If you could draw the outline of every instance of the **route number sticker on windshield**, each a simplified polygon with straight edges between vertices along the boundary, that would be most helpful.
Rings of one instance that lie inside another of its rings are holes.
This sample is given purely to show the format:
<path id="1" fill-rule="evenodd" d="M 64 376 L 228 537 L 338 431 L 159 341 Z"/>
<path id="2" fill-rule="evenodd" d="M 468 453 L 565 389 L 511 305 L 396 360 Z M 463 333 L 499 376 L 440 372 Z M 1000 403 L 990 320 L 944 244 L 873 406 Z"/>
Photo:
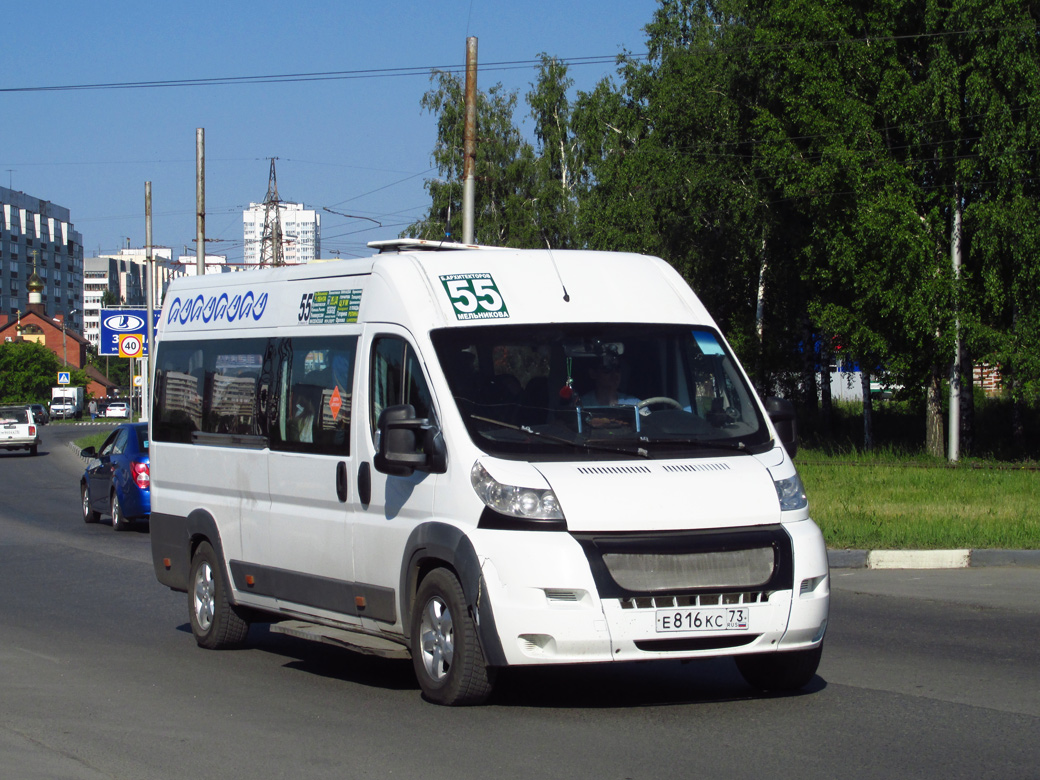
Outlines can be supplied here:
<path id="1" fill-rule="evenodd" d="M 508 318 L 509 314 L 503 298 L 498 290 L 490 273 L 468 273 L 447 275 L 439 277 L 453 306 L 457 319 L 462 320 Z"/>

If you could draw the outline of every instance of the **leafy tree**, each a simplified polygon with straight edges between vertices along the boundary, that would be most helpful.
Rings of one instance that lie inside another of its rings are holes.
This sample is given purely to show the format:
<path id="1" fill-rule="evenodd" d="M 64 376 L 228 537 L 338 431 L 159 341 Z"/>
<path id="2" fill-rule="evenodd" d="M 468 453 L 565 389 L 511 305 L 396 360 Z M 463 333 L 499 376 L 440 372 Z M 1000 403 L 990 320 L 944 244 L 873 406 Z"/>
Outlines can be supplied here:
<path id="1" fill-rule="evenodd" d="M 477 146 L 474 231 L 476 243 L 503 246 L 537 246 L 538 236 L 533 217 L 532 187 L 534 156 L 531 145 L 523 138 L 512 120 L 517 100 L 516 92 L 506 92 L 499 83 L 485 91 L 478 91 L 477 108 L 477 131 L 480 141 Z M 465 112 L 463 79 L 454 73 L 435 72 L 430 79 L 436 85 L 422 97 L 422 107 L 437 116 L 437 141 L 431 157 L 440 177 L 427 181 L 426 187 L 431 197 L 431 206 L 426 216 L 410 226 L 403 234 L 424 238 L 460 241 L 462 237 L 463 152 Z"/>
<path id="2" fill-rule="evenodd" d="M 571 248 L 577 245 L 577 205 L 576 188 L 581 169 L 577 156 L 577 144 L 570 127 L 571 109 L 567 93 L 574 83 L 567 75 L 567 66 L 543 52 L 537 80 L 527 97 L 534 123 L 534 132 L 536 140 L 534 172 L 534 216 L 543 244 L 556 248 Z"/>
<path id="3" fill-rule="evenodd" d="M 925 449 L 943 454 L 942 392 L 957 337 L 963 336 L 970 353 L 1001 364 L 1016 404 L 1040 397 L 1040 359 L 1034 345 L 1040 332 L 1040 159 L 1040 63 L 1036 6 L 1025 0 L 662 0 L 646 29 L 648 58 L 619 57 L 617 75 L 570 99 L 566 67 L 545 54 L 528 98 L 536 145 L 527 145 L 511 120 L 517 97 L 494 88 L 481 96 L 477 227 L 481 241 L 514 246 L 577 246 L 662 255 L 687 278 L 721 325 L 762 390 L 800 391 L 814 405 L 817 347 L 835 344 L 864 370 L 864 388 L 874 372 L 885 371 L 926 409 Z M 422 105 L 438 114 L 438 143 L 433 156 L 444 179 L 428 184 L 434 204 L 418 230 L 457 232 L 460 223 L 462 84 L 453 76 L 438 74 Z M 871 443 L 869 392 L 864 395 L 864 443 Z M 951 269 L 951 249 L 964 249 L 961 275 Z"/>
<path id="4" fill-rule="evenodd" d="M 57 357 L 43 345 L 31 342 L 11 342 L 0 345 L 0 403 L 50 402 L 51 388 L 56 384 L 57 372 L 63 368 Z M 73 386 L 85 386 L 88 382 L 86 375 L 80 370 L 70 369 Z"/>

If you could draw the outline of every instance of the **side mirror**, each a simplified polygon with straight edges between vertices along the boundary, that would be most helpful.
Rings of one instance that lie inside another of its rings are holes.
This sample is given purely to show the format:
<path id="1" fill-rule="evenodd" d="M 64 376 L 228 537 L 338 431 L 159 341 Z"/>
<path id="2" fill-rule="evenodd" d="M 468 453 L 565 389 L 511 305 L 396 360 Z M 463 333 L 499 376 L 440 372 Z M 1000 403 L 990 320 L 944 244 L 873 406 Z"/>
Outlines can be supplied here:
<path id="1" fill-rule="evenodd" d="M 446 449 L 442 435 L 438 427 L 430 423 L 429 419 L 416 417 L 414 407 L 408 404 L 388 407 L 382 411 L 377 422 L 378 440 L 378 450 L 373 460 L 376 470 L 392 476 L 409 476 L 416 470 L 434 473 L 444 473 L 446 469 Z"/>
<path id="2" fill-rule="evenodd" d="M 96 458 L 96 450 L 94 446 L 91 446 L 81 450 L 80 456 L 86 458 Z"/>
<path id="3" fill-rule="evenodd" d="M 765 399 L 765 407 L 781 441 L 785 447 L 790 457 L 794 458 L 796 454 L 798 445 L 797 422 L 795 408 L 791 401 L 774 397 Z"/>

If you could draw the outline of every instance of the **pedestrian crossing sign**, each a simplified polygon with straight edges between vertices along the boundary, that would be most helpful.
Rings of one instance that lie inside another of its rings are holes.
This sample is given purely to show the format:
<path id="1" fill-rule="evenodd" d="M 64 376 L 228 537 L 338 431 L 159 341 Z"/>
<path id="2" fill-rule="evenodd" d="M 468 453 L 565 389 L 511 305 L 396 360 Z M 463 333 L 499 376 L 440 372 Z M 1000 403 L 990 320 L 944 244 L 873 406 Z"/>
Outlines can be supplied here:
<path id="1" fill-rule="evenodd" d="M 70 384 L 71 380 L 69 371 L 59 371 L 57 375 L 57 381 L 59 385 L 66 385 Z"/>

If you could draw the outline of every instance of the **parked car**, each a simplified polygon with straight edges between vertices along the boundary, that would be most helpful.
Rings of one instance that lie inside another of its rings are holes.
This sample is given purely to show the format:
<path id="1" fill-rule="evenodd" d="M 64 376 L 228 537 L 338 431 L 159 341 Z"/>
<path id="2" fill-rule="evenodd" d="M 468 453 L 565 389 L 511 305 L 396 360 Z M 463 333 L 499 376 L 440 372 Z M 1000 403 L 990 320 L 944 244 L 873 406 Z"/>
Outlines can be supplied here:
<path id="1" fill-rule="evenodd" d="M 111 517 L 113 530 L 122 531 L 134 520 L 148 521 L 150 513 L 150 468 L 148 430 L 148 423 L 124 423 L 115 428 L 97 451 L 93 446 L 82 450 L 80 455 L 91 459 L 81 481 L 82 514 L 85 523 L 97 522 L 104 513 Z"/>
<path id="2" fill-rule="evenodd" d="M 105 417 L 126 418 L 130 417 L 128 402 L 115 401 L 108 404 L 105 410 Z"/>
<path id="3" fill-rule="evenodd" d="M 30 405 L 13 405 L 0 408 L 0 449 L 10 450 L 25 449 L 33 456 L 37 455 L 40 440 L 39 427 L 35 420 Z"/>
<path id="4" fill-rule="evenodd" d="M 46 425 L 50 419 L 48 411 L 45 405 L 41 404 L 30 404 L 34 416 L 35 422 L 39 425 Z"/>

